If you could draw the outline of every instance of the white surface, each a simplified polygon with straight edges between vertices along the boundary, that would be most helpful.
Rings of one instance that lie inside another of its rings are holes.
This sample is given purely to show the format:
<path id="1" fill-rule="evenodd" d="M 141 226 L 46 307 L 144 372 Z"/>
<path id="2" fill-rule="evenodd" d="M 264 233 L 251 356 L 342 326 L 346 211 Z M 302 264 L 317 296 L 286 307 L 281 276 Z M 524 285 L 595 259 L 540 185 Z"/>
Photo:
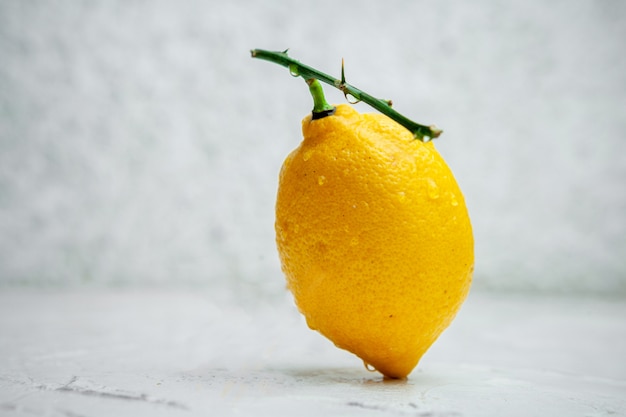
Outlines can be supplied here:
<path id="1" fill-rule="evenodd" d="M 113 0 L 104 2 L 0 1 L 0 285 L 145 285 L 166 284 L 247 286 L 250 282 L 266 293 L 280 294 L 284 282 L 265 278 L 280 275 L 274 244 L 273 211 L 278 171 L 284 158 L 300 141 L 300 120 L 312 107 L 305 84 L 275 65 L 250 59 L 250 48 L 290 49 L 293 56 L 339 77 L 341 57 L 345 57 L 347 81 L 377 96 L 392 99 L 397 110 L 422 123 L 435 123 L 446 131 L 437 144 L 463 188 L 476 231 L 476 287 L 548 291 L 626 293 L 626 167 L 624 110 L 626 106 L 626 2 L 618 0 L 431 1 L 319 0 L 315 2 L 205 1 L 137 1 Z M 345 101 L 340 93 L 326 89 L 330 101 Z"/>
<path id="2" fill-rule="evenodd" d="M 93 292 L 65 292 L 3 291 L 0 295 L 0 415 L 80 417 L 114 416 L 296 416 L 484 416 L 626 416 L 626 302 L 616 300 L 546 297 L 472 293 L 453 326 L 445 332 L 406 381 L 385 381 L 377 374 L 367 372 L 355 356 L 337 349 L 315 332 L 309 330 L 286 296 L 271 304 L 213 293 L 170 291 L 107 291 Z"/>

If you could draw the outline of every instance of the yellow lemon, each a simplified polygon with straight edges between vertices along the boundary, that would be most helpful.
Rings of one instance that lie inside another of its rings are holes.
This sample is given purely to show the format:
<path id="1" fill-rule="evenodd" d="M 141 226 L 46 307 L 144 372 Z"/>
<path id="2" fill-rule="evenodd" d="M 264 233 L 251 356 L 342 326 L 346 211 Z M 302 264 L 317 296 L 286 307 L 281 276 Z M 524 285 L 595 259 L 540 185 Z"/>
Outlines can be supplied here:
<path id="1" fill-rule="evenodd" d="M 415 139 L 409 131 L 383 114 L 360 114 L 347 104 L 337 105 L 335 114 L 314 121 L 309 114 L 302 122 L 304 140 L 286 159 L 281 170 L 276 205 L 276 240 L 283 270 L 298 307 L 312 329 L 319 331 L 336 345 L 357 355 L 369 366 L 392 378 L 406 377 L 414 368 L 422 356 L 453 319 L 469 291 L 474 262 L 472 229 L 463 196 L 450 170 L 431 142 L 425 143 Z"/>

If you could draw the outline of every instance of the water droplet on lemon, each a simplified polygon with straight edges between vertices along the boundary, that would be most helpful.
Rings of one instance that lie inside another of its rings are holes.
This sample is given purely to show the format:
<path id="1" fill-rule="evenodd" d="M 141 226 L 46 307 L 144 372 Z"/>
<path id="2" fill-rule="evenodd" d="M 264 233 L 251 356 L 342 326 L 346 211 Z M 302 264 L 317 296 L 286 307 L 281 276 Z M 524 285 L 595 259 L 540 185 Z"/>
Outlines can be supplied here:
<path id="1" fill-rule="evenodd" d="M 439 188 L 436 182 L 432 178 L 428 178 L 427 181 L 427 187 L 428 187 L 427 191 L 429 198 L 434 199 L 438 199 L 439 197 Z"/>
<path id="2" fill-rule="evenodd" d="M 375 368 L 371 365 L 368 363 L 364 361 L 364 365 L 367 371 L 372 372 L 376 372 L 376 368 Z"/>
<path id="3" fill-rule="evenodd" d="M 326 181 L 326 177 L 322 175 L 321 174 L 318 178 L 318 183 L 320 186 L 324 184 Z"/>

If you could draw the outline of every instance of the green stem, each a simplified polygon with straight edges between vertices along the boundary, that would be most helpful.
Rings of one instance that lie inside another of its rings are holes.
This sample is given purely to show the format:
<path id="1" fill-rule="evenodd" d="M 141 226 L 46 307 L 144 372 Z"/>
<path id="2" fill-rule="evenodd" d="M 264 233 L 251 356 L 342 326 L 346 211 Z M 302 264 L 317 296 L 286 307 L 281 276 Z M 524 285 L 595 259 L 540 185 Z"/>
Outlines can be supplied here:
<path id="1" fill-rule="evenodd" d="M 317 79 L 312 78 L 306 80 L 312 97 L 314 101 L 313 114 L 314 119 L 324 117 L 330 115 L 334 113 L 335 107 L 329 104 L 326 100 L 324 94 L 323 89 L 321 85 Z"/>
<path id="2" fill-rule="evenodd" d="M 252 57 L 272 62 L 290 69 L 291 74 L 295 76 L 302 76 L 306 81 L 313 79 L 321 81 L 342 91 L 346 97 L 349 95 L 353 97 L 358 101 L 363 101 L 375 109 L 386 115 L 404 127 L 411 131 L 415 138 L 426 142 L 439 136 L 443 132 L 433 125 L 431 126 L 422 125 L 414 122 L 396 111 L 391 107 L 389 100 L 378 99 L 345 82 L 342 64 L 342 79 L 338 80 L 318 70 L 307 65 L 303 64 L 287 55 L 287 51 L 279 52 L 255 49 L 250 52 Z M 311 92 L 313 96 L 313 90 Z"/>

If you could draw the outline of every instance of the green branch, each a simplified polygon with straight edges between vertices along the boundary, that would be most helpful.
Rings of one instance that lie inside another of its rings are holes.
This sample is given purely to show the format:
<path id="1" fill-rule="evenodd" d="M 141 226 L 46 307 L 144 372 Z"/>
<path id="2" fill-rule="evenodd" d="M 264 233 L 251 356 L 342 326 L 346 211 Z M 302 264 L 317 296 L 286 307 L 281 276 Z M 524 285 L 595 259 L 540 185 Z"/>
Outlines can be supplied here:
<path id="1" fill-rule="evenodd" d="M 287 68 L 293 76 L 300 76 L 306 80 L 316 79 L 334 87 L 342 91 L 346 97 L 351 96 L 357 101 L 362 101 L 379 111 L 409 130 L 413 134 L 415 138 L 425 142 L 438 137 L 443 132 L 433 125 L 431 126 L 422 125 L 414 122 L 393 109 L 390 101 L 376 98 L 345 82 L 345 77 L 342 64 L 342 78 L 339 80 L 307 65 L 303 64 L 287 55 L 287 50 L 281 52 L 277 52 L 258 49 L 251 50 L 251 57 L 272 62 Z"/>

